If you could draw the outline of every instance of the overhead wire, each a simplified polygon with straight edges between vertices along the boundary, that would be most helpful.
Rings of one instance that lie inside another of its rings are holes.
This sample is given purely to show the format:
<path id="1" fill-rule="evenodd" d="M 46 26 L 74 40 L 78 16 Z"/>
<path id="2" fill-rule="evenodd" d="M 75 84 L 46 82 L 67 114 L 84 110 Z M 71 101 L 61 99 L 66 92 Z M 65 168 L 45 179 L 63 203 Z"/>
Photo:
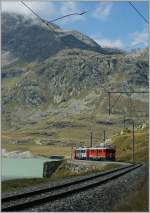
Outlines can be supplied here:
<path id="1" fill-rule="evenodd" d="M 64 18 L 69 16 L 78 15 L 82 15 L 88 12 L 86 11 L 85 11 L 78 13 L 74 13 L 68 14 L 58 18 L 54 19 L 50 21 L 44 20 L 46 19 L 41 18 L 41 16 L 34 11 L 32 11 L 34 10 L 22 1 L 19 1 L 27 8 L 41 21 L 47 25 L 50 23 L 51 23 Z"/>
<path id="2" fill-rule="evenodd" d="M 128 2 L 130 5 L 140 16 L 148 25 L 149 23 L 148 21 L 143 15 L 135 6 L 131 1 L 128 1 Z"/>
<path id="3" fill-rule="evenodd" d="M 113 108 L 117 103 L 122 95 L 121 93 L 116 99 L 112 105 L 111 108 Z"/>
<path id="4" fill-rule="evenodd" d="M 27 8 L 39 19 L 43 22 L 45 22 L 45 20 L 40 17 L 37 13 L 32 10 L 32 8 L 31 8 L 26 4 L 22 1 L 19 1 Z"/>
<path id="5" fill-rule="evenodd" d="M 69 16 L 78 15 L 82 15 L 88 12 L 86 11 L 79 13 L 72 13 L 58 18 L 54 19 L 50 21 L 48 21 L 48 23 L 52 23 L 56 21 L 64 18 Z"/>

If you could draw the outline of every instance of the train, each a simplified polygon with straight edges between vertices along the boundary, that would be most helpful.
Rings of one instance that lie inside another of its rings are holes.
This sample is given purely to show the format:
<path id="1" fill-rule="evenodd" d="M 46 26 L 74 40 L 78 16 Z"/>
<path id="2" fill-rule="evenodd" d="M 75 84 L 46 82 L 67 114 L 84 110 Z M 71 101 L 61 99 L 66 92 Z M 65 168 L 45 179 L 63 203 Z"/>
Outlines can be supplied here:
<path id="1" fill-rule="evenodd" d="M 87 148 L 85 147 L 75 148 L 74 151 L 74 159 L 81 160 L 92 160 L 103 161 L 101 160 L 115 161 L 116 159 L 116 151 L 115 147 L 110 146 L 106 145 L 102 145 L 104 146 L 95 147 L 91 147 Z"/>

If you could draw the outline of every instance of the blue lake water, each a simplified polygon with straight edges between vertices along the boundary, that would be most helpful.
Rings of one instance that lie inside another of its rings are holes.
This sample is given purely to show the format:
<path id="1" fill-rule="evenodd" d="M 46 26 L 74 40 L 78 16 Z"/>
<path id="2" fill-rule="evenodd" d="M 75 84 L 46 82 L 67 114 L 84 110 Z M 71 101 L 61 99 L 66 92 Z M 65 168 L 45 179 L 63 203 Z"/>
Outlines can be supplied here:
<path id="1" fill-rule="evenodd" d="M 44 158 L 22 159 L 18 159 L 2 158 L 1 163 L 1 179 L 4 180 L 14 179 L 21 178 L 32 178 L 34 177 L 39 178 L 43 176 L 43 163 L 47 161 L 51 161 L 53 160 Z"/>

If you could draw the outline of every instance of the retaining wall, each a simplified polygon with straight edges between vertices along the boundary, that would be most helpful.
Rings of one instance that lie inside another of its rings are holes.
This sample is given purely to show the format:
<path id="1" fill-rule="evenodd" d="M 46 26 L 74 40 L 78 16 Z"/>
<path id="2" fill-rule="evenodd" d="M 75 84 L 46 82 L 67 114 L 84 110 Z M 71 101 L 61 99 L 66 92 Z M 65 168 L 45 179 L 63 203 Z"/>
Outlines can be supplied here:
<path id="1" fill-rule="evenodd" d="M 43 177 L 50 177 L 52 174 L 58 167 L 63 161 L 64 160 L 58 160 L 54 161 L 44 162 L 43 167 Z"/>

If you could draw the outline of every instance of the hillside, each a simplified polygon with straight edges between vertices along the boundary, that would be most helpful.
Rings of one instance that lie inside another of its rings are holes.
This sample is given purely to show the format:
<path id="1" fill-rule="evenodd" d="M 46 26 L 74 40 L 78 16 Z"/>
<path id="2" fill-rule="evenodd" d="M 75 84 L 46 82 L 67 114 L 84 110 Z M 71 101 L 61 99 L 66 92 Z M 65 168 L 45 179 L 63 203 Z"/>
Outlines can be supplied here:
<path id="1" fill-rule="evenodd" d="M 108 96 L 107 92 L 116 90 L 127 91 L 131 91 L 135 90 L 142 91 L 148 90 L 148 48 L 134 53 L 127 54 L 122 51 L 102 48 L 93 40 L 87 36 L 75 31 L 64 31 L 55 25 L 50 25 L 51 30 L 41 24 L 36 20 L 28 19 L 20 15 L 4 13 L 2 16 L 2 141 L 11 146 L 17 147 L 20 143 L 23 149 L 24 144 L 32 145 L 39 144 L 44 144 L 50 146 L 55 145 L 65 147 L 71 146 L 72 144 L 81 145 L 89 144 L 90 138 L 90 132 L 92 127 L 94 134 L 94 143 L 98 144 L 103 137 L 103 130 L 107 128 L 107 137 L 111 136 L 122 128 L 122 119 L 125 112 L 127 117 L 132 117 L 138 125 L 147 121 L 148 117 L 148 94 L 132 94 L 130 98 L 126 93 L 121 96 L 119 101 L 113 109 L 113 114 L 108 117 Z M 118 96 L 114 95 L 110 100 L 114 102 Z"/>

